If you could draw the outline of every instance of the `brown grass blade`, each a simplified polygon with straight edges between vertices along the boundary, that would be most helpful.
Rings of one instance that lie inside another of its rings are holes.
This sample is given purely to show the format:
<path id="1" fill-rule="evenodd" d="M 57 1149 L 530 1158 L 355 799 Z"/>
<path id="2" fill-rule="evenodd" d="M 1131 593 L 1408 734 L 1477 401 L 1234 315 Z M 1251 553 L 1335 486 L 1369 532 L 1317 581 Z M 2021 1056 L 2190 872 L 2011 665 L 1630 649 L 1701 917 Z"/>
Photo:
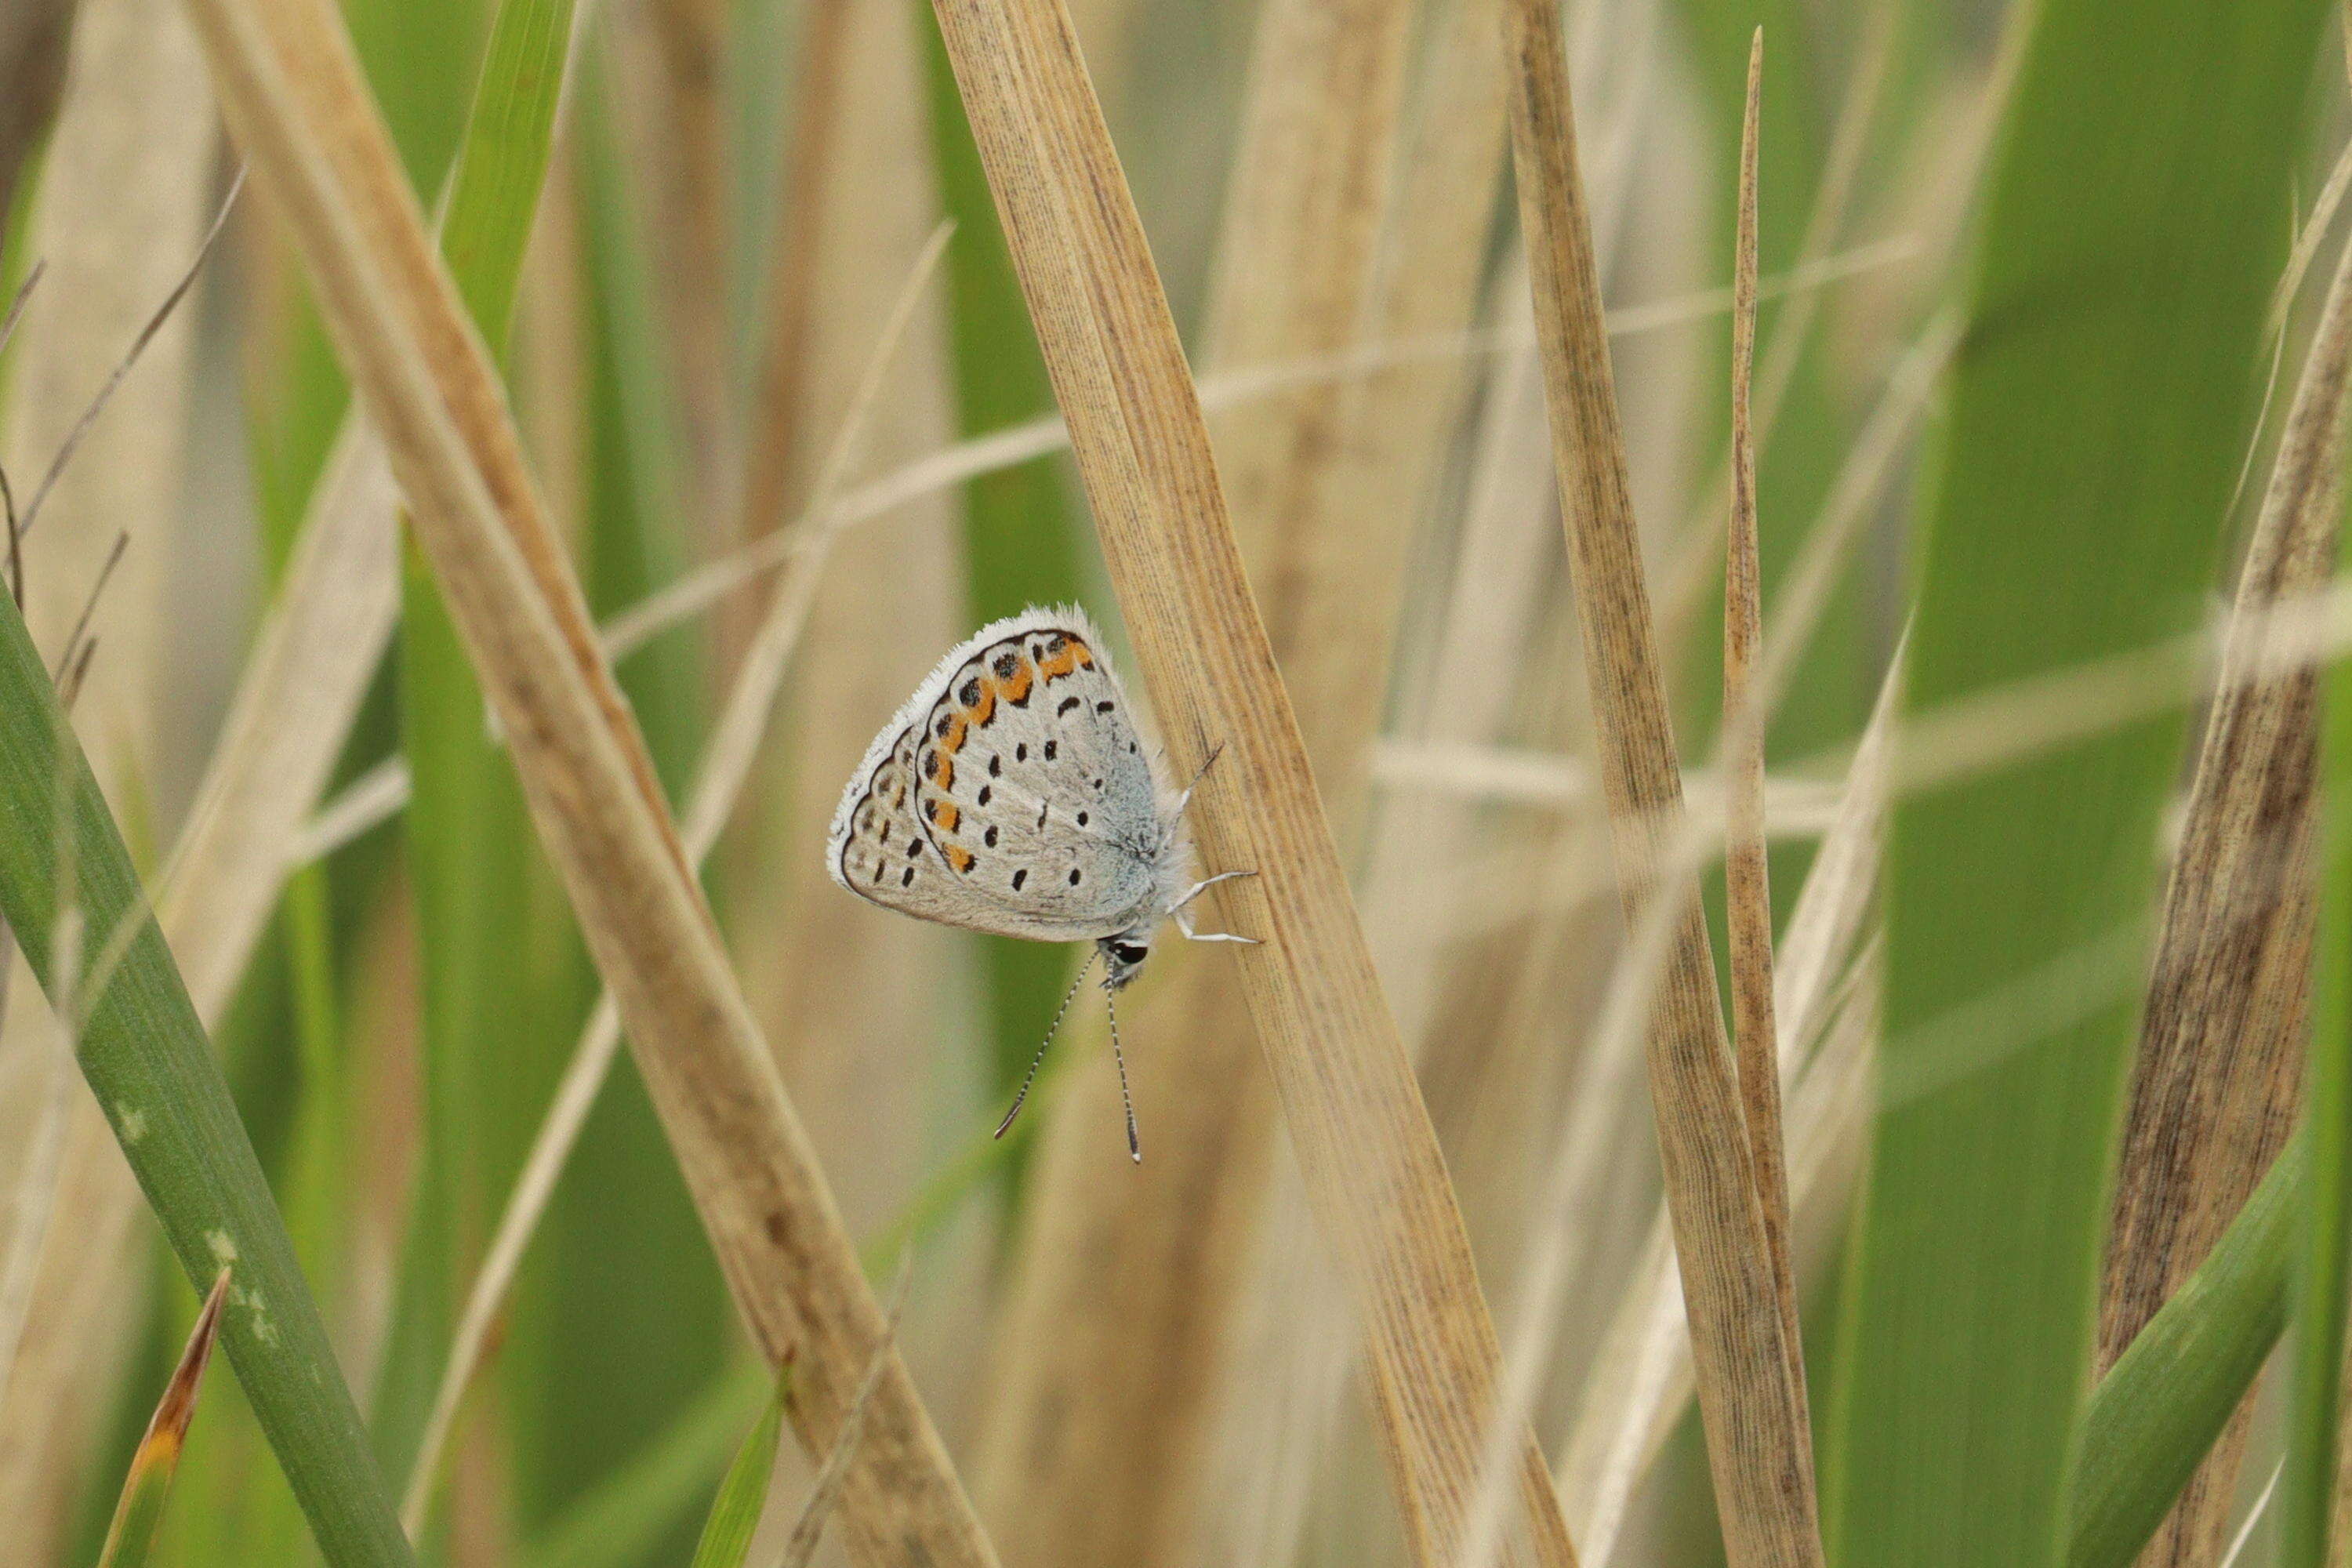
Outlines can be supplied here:
<path id="1" fill-rule="evenodd" d="M 1087 1058 L 1069 1081 L 1032 1184 L 983 1428 L 981 1491 L 992 1525 L 1013 1556 L 1078 1568 L 1173 1560 L 1204 1498 L 1203 1449 L 1263 1206 L 1275 1136 L 1272 1087 L 1256 1067 L 1252 1019 L 1224 965 L 1201 961 L 1147 992 L 1128 1024 L 1132 1039 L 1187 1039 L 1186 1049 L 1138 1053 L 1135 1087 L 1153 1129 L 1153 1156 L 1132 1180 L 1105 1181 L 1097 1130 L 1117 1124 L 1121 1086 L 1098 1042 L 1072 1041 Z M 1274 0 L 1259 12 L 1248 95 L 1208 311 L 1209 354 L 1220 370 L 1243 373 L 1354 352 L 1391 326 L 1373 292 L 1413 6 L 1403 0 Z M 1267 630 L 1328 805 L 1344 820 L 1357 815 L 1413 509 L 1395 489 L 1360 510 L 1335 504 L 1339 454 L 1366 447 L 1364 423 L 1383 378 L 1297 383 L 1211 425 L 1236 535 L 1255 581 L 1283 607 Z"/>
<path id="2" fill-rule="evenodd" d="M 882 1336 L 881 1314 L 720 946 L 632 720 L 601 657 L 575 582 L 541 509 L 496 374 L 441 265 L 337 16 L 319 0 L 190 0 L 230 121 L 299 243 L 336 344 L 384 438 L 417 529 L 507 737 L 541 834 L 560 871 L 741 1310 L 771 1362 L 797 1350 L 799 1436 L 814 1451 L 828 1447 L 864 1365 Z M 893 1361 L 844 1503 L 847 1531 L 861 1562 L 985 1564 L 993 1559 L 904 1369 Z"/>
<path id="3" fill-rule="evenodd" d="M 1889 754 L 1901 679 L 1898 655 L 1850 766 L 1837 818 L 1822 842 L 1789 923 L 1775 979 L 1782 1075 L 1795 1077 L 1789 1107 L 1790 1201 L 1800 1227 L 1834 1205 L 1834 1155 L 1864 1125 L 1867 1109 L 1867 1061 L 1876 1026 L 1836 1004 L 1841 980 L 1857 968 L 1882 862 L 1889 794 Z M 1634 1494 L 1694 1392 L 1689 1334 L 1668 1215 L 1661 1212 L 1652 1228 L 1654 1239 L 1626 1286 L 1590 1376 L 1558 1473 L 1564 1501 L 1596 1566 L 1611 1560 Z"/>
<path id="4" fill-rule="evenodd" d="M 1071 435 L 1110 572 L 1179 772 L 1190 772 L 1219 743 L 1225 758 L 1197 795 L 1193 824 L 1209 866 L 1257 870 L 1245 893 L 1223 900 L 1234 926 L 1265 940 L 1235 963 L 1316 1211 L 1351 1284 L 1369 1335 L 1370 1378 L 1403 1516 L 1421 1561 L 1445 1562 L 1458 1543 L 1495 1385 L 1497 1349 L 1440 1153 L 1371 964 L 1294 719 L 1244 578 L 1192 384 L 1148 248 L 1059 0 L 942 0 L 935 6 Z M 1574 1558 L 1530 1438 L 1521 1442 L 1519 1562 L 1567 1563 Z"/>
<path id="5" fill-rule="evenodd" d="M 2285 1138 L 2297 1106 L 2315 916 L 2312 844 L 2318 721 L 2318 674 L 2307 668 L 2261 676 L 2268 609 L 2326 586 L 2336 555 L 2347 377 L 2352 367 L 2352 247 L 2337 264 L 2287 417 L 2267 491 L 2248 542 L 2221 658 L 2221 693 L 2210 710 L 2167 894 L 2128 1108 L 2102 1295 L 2098 1363 L 2104 1371 L 2207 1254 L 2257 1184 Z M 2241 1408 L 2139 1561 L 2155 1566 L 2213 1563 L 2228 1533 L 2250 1406 Z"/>
<path id="6" fill-rule="evenodd" d="M 1755 435 L 1750 417 L 1756 323 L 1759 139 L 1763 36 L 1759 26 L 1751 45 L 1740 153 L 1732 324 L 1732 463 L 1725 599 L 1722 763 L 1726 792 L 1727 942 L 1737 1064 L 1752 1170 L 1780 1310 L 1800 1430 L 1810 1430 L 1798 1307 L 1789 1243 L 1789 1206 L 1773 1003 L 1772 919 L 1764 814 L 1765 711 L 1755 691 L 1761 616 Z"/>
<path id="7" fill-rule="evenodd" d="M 1635 535 L 1556 9 L 1545 0 L 1510 0 L 1507 58 L 1512 77 L 1515 160 L 1574 578 L 1623 900 L 1633 921 L 1658 898 L 1675 901 L 1679 922 L 1653 1026 L 1651 1089 L 1687 1300 L 1717 1497 L 1733 1566 L 1820 1563 L 1810 1438 L 1797 1420 L 1794 1356 L 1783 1324 L 1762 1213 L 1754 1190 L 1735 1068 L 1723 1031 L 1710 946 L 1690 874 L 1659 881 L 1682 819 L 1680 782 Z"/>

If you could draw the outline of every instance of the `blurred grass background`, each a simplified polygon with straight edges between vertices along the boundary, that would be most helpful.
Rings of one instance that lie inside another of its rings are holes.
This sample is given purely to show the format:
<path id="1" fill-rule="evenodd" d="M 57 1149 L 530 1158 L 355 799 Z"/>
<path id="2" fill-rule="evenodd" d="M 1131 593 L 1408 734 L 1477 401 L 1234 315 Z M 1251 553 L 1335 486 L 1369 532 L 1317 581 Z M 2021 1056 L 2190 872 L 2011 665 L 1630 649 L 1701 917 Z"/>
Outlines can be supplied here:
<path id="1" fill-rule="evenodd" d="M 1566 0 L 1567 33 L 1649 575 L 1695 799 L 1711 798 L 1734 174 L 1748 39 L 1764 28 L 1759 447 L 1766 635 L 1797 637 L 1771 718 L 1774 816 L 1808 789 L 1831 797 L 1910 627 L 1907 713 L 2191 633 L 2231 584 L 2319 288 L 2261 320 L 2299 246 L 2332 261 L 2341 226 L 2325 193 L 2348 124 L 2340 22 L 2322 1 L 2175 0 L 2122 21 L 2089 0 Z M 917 1271 L 901 1334 L 919 1386 L 1006 1560 L 1045 1568 L 1407 1562 L 1349 1354 L 1356 1330 L 1302 1216 L 1252 1052 L 1191 1039 L 1168 973 L 1219 962 L 1213 949 L 1161 956 L 1131 1050 L 1148 1164 L 1130 1169 L 1090 1087 L 1049 1068 L 1023 1140 L 987 1144 L 1075 953 L 908 926 L 833 889 L 817 866 L 839 784 L 874 731 L 936 657 L 978 625 L 1029 604 L 1077 601 L 1115 620 L 1066 456 L 1043 443 L 854 524 L 823 565 L 753 785 L 707 877 L 738 965 L 854 1235 L 912 1237 Z M 1402 562 L 1362 674 L 1379 739 L 1316 762 L 1369 802 L 1344 837 L 1489 1298 L 1512 1343 L 1516 1286 L 1548 1246 L 1572 1247 L 1568 1284 L 1542 1306 L 1536 1433 L 1555 1464 L 1590 1422 L 1649 1252 L 1659 1182 L 1640 1072 L 1602 1046 L 1611 987 L 1632 962 L 1612 904 L 1574 626 L 1501 129 L 1502 56 L 1492 0 L 1401 0 L 1405 52 L 1359 324 L 1339 352 L 1305 365 L 1211 363 L 1208 318 L 1292 283 L 1227 249 L 1286 84 L 1264 75 L 1276 21 L 1376 25 L 1342 0 L 1072 0 L 1072 16 L 1222 437 L 1281 395 L 1331 398 L 1309 474 L 1382 471 L 1349 388 L 1431 370 L 1407 474 L 1324 525 L 1326 558 Z M 914 0 L 342 0 L 341 15 L 450 261 L 598 616 L 781 536 L 814 501 L 824 455 L 932 226 L 954 222 L 845 488 L 1055 413 L 1051 390 L 929 7 Z M 1827 960 L 1886 1047 L 1877 1096 L 1814 1153 L 1823 1195 L 1796 1216 L 1830 1562 L 1842 1566 L 2058 1563 L 2074 1489 L 2122 1108 L 2197 721 L 2186 685 L 2144 721 L 1902 801 L 1866 928 Z M 278 906 L 215 1041 L 391 1491 L 404 1488 L 467 1290 L 596 995 L 595 977 L 438 591 L 412 547 L 398 628 L 329 796 L 393 763 L 410 782 L 404 804 L 330 853 L 289 868 Z M 195 289 L 112 404 L 26 544 L 26 622 L 53 658 L 118 528 L 131 542 L 76 726 L 139 868 L 152 879 L 185 825 L 259 613 L 282 581 L 351 398 L 271 193 L 246 192 Z M 766 1377 L 735 1319 L 661 1128 L 625 1057 L 613 1068 L 542 1219 L 433 1484 L 422 1558 L 467 1568 L 688 1562 Z M 193 253 L 236 162 L 175 20 L 147 26 L 134 0 L 28 0 L 0 23 L 10 283 L 47 266 L 7 353 L 0 444 L 20 500 L 54 446 Z M 95 1561 L 123 1475 L 197 1307 L 143 1211 L 117 1237 L 100 1193 L 41 1148 L 54 1041 L 22 972 L 0 1029 L 0 1276 L 32 1279 L 19 1344 L 0 1343 L 0 1552 L 11 1564 Z M 233 1376 L 207 1382 L 154 1560 L 207 1567 L 315 1561 L 303 1520 Z M 2323 1563 L 2336 1408 L 2257 1400 L 2239 1472 L 2222 1487 L 2239 1563 Z M 633 649 L 618 674 L 674 801 L 760 608 L 765 575 Z M 1585 1563 L 1713 1562 L 1722 1552 L 1693 1421 L 1649 1446 Z M 1463 333 L 1382 342 L 1423 284 L 1416 158 L 1475 215 Z M 1087 1431 L 1086 1411 L 1164 1410 L 1149 1462 L 1052 1435 Z M 1791 810 L 1773 856 L 1783 917 L 1799 908 L 1824 823 Z M 1899 405 L 1897 368 L 1942 320 L 1961 323 L 1925 408 Z M 1153 1128 L 1237 1118 L 1198 1187 Z M 2340 1271 L 2341 1165 L 2319 1161 L 2312 1256 Z M 1594 1156 L 1561 1212 L 1535 1204 L 1564 1139 Z M 2322 1011 L 2315 1090 L 2341 1089 L 2341 998 Z M 769 1538 L 814 1469 L 786 1443 Z M 1186 1312 L 1142 1311 L 1119 1283 L 1147 1272 Z M 1688 1399 L 1661 1395 L 1639 1418 L 1668 1430 Z M 1255 584 L 1270 620 L 1308 590 Z"/>

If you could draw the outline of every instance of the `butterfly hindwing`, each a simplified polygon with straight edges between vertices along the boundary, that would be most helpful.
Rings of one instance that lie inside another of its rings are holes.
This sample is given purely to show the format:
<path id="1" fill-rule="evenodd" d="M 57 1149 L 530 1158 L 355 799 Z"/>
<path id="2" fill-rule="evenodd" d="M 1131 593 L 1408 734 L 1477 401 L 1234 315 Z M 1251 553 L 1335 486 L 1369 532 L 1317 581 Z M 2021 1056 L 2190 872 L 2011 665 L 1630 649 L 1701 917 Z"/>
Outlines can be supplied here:
<path id="1" fill-rule="evenodd" d="M 1108 935 L 1132 924 L 1153 896 L 1156 870 L 1166 847 L 1157 816 L 1158 791 L 1120 689 L 1090 626 L 1074 613 L 1035 611 L 988 629 L 949 657 L 893 723 L 900 727 L 886 751 L 877 738 L 862 790 L 856 780 L 835 825 L 835 879 L 876 902 L 928 919 L 1003 934 L 1060 940 Z M 919 849 L 905 847 L 908 834 L 920 835 Z"/>

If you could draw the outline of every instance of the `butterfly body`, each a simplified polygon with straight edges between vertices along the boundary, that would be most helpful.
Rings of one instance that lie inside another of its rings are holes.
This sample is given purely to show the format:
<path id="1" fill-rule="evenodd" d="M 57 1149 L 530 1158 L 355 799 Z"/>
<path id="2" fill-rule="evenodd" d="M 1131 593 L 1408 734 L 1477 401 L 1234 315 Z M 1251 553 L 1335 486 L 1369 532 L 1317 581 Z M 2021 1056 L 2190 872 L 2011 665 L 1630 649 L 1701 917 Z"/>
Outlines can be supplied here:
<path id="1" fill-rule="evenodd" d="M 1034 608 L 990 626 L 947 655 L 877 738 L 846 788 L 827 843 L 830 871 L 844 888 L 888 909 L 967 929 L 1045 941 L 1095 941 L 1113 990 L 1127 984 L 1149 953 L 1154 933 L 1184 900 L 1192 852 L 1182 825 L 1184 795 L 1168 788 L 1139 738 L 1132 710 L 1095 628 L 1080 610 Z"/>

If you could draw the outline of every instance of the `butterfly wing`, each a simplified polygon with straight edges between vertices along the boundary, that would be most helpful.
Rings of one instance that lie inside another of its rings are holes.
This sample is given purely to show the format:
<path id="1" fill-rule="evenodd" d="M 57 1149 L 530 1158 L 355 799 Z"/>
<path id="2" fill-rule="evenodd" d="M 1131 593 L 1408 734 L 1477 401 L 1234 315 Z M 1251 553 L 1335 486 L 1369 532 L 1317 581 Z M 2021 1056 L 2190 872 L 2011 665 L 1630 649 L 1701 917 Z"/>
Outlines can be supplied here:
<path id="1" fill-rule="evenodd" d="M 1159 829 L 1156 786 L 1119 687 L 1091 626 L 1075 611 L 1034 611 L 991 626 L 944 660 L 869 754 L 836 817 L 832 851 L 835 879 L 876 903 L 944 923 L 1040 940 L 1071 940 L 1113 934 L 1134 922 L 1152 899 L 1166 837 Z"/>

